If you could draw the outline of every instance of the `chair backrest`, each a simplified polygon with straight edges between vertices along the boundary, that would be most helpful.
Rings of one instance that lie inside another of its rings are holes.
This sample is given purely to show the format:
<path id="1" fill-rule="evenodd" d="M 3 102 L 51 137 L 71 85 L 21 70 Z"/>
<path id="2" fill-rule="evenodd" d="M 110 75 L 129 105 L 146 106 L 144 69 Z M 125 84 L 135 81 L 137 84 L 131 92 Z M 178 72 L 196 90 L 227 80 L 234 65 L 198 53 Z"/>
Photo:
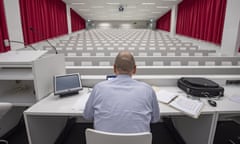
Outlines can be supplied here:
<path id="1" fill-rule="evenodd" d="M 100 131 L 92 129 L 86 129 L 86 140 L 87 144 L 151 144 L 152 142 L 152 135 L 150 132 L 134 133 L 113 133 Z"/>
<path id="2" fill-rule="evenodd" d="M 2 103 L 0 101 L 0 118 L 1 118 L 11 109 L 12 105 L 11 103 L 4 103 L 6 102 Z"/>

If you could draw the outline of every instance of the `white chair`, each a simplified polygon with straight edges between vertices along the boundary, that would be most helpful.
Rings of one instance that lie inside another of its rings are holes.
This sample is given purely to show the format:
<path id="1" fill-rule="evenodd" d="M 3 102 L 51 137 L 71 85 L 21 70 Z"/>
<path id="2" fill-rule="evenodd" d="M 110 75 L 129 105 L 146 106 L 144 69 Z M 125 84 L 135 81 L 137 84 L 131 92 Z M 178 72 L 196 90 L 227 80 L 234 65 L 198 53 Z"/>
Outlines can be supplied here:
<path id="1" fill-rule="evenodd" d="M 12 108 L 12 104 L 10 103 L 0 103 L 0 119 Z M 8 141 L 0 139 L 0 144 L 8 144 Z"/>
<path id="2" fill-rule="evenodd" d="M 86 143 L 89 144 L 151 144 L 152 142 L 152 135 L 150 132 L 134 133 L 113 133 L 100 131 L 92 129 L 86 129 Z"/>

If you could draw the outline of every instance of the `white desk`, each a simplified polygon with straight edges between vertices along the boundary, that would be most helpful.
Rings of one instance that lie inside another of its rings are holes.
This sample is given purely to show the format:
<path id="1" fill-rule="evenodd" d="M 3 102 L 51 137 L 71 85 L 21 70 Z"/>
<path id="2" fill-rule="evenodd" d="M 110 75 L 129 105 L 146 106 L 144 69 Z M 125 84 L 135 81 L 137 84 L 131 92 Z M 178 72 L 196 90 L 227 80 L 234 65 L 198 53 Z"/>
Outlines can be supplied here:
<path id="1" fill-rule="evenodd" d="M 45 98 L 34 105 L 24 112 L 24 116 L 29 140 L 30 144 L 53 144 L 58 136 L 65 125 L 68 117 L 77 116 L 81 117 L 83 112 L 82 110 L 74 110 L 73 107 L 76 102 L 80 99 L 84 100 L 83 101 L 82 106 L 83 108 L 86 100 L 85 94 L 89 90 L 85 89 L 82 91 L 80 91 L 79 95 L 75 95 L 73 96 L 60 98 L 56 96 L 51 95 Z M 205 105 L 199 118 L 195 119 L 187 116 L 181 112 L 172 108 L 165 104 L 159 103 L 161 116 L 171 116 L 174 122 L 174 125 L 186 142 L 188 144 L 212 144 L 213 142 L 216 126 L 218 120 L 219 112 L 222 113 L 226 112 L 230 114 L 233 113 L 238 114 L 240 111 L 240 104 L 230 101 L 227 97 L 233 93 L 240 91 L 240 87 L 228 86 L 230 87 L 225 87 L 226 95 L 227 96 L 217 102 L 218 106 L 214 108 L 208 105 L 205 99 L 201 99 L 205 104 Z M 160 87 L 167 90 L 175 91 L 179 91 L 178 87 Z"/>
<path id="2" fill-rule="evenodd" d="M 31 65 L 33 62 L 34 61 L 39 58 L 43 56 L 43 55 L 47 53 L 47 51 L 11 51 L 4 53 L 0 54 L 0 65 L 8 65 L 8 64 L 12 65 L 16 64 L 14 65 Z"/>

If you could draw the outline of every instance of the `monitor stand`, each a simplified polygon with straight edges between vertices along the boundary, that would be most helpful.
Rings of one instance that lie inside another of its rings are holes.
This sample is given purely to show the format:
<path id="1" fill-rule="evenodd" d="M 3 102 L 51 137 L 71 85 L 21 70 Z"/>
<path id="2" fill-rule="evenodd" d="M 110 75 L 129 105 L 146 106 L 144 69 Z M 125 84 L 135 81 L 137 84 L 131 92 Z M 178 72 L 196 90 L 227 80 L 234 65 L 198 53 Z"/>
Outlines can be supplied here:
<path id="1" fill-rule="evenodd" d="M 76 92 L 70 92 L 58 95 L 61 97 L 65 97 L 79 94 L 79 91 L 74 91 Z"/>

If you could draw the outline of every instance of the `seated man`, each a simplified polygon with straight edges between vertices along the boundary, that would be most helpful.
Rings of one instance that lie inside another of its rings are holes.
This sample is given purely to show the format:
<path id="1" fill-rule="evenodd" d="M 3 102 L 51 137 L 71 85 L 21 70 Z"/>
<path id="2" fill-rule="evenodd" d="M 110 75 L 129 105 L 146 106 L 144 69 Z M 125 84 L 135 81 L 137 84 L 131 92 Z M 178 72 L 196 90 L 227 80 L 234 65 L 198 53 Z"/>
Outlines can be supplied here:
<path id="1" fill-rule="evenodd" d="M 140 82 L 132 79 L 131 76 L 136 73 L 136 67 L 134 58 L 130 52 L 126 51 L 121 51 L 117 56 L 115 60 L 114 69 L 114 73 L 118 76 L 114 79 L 110 80 L 101 82 L 95 85 L 87 102 L 85 107 L 84 114 L 84 118 L 89 120 L 93 120 L 95 129 L 107 132 L 126 133 L 150 132 L 150 123 L 159 121 L 160 117 L 159 107 L 155 93 L 151 86 L 143 82 Z"/>

